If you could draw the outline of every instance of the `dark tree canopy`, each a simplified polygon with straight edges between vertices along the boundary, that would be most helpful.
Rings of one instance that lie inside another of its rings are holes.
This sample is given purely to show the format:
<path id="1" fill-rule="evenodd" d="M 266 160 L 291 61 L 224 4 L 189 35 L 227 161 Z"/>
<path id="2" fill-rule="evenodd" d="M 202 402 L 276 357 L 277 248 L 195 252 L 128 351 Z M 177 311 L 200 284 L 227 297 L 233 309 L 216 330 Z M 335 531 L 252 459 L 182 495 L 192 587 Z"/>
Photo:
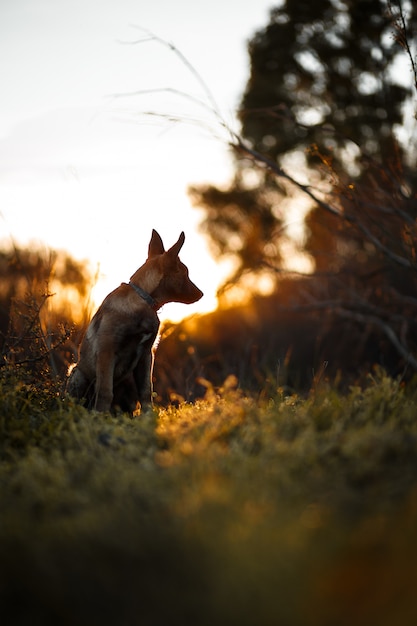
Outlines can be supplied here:
<path id="1" fill-rule="evenodd" d="M 242 133 L 256 148 L 278 159 L 289 151 L 306 149 L 315 144 L 323 147 L 323 125 L 328 132 L 328 143 L 343 161 L 341 151 L 347 142 L 353 142 L 371 154 L 383 156 L 385 150 L 392 147 L 394 125 L 403 123 L 402 104 L 410 92 L 391 71 L 391 63 L 401 52 L 393 36 L 392 20 L 385 0 L 354 0 L 341 2 L 337 0 L 288 0 L 271 11 L 270 23 L 255 35 L 249 44 L 251 67 L 249 80 L 241 104 Z"/>
<path id="2" fill-rule="evenodd" d="M 286 0 L 271 11 L 269 24 L 252 38 L 248 46 L 250 58 L 250 76 L 243 96 L 239 113 L 244 141 L 252 148 L 291 172 L 292 176 L 315 185 L 326 180 L 326 189 L 336 189 L 341 181 L 346 185 L 358 183 L 377 162 L 390 169 L 399 168 L 407 183 L 410 197 L 416 192 L 414 145 L 400 145 L 396 137 L 396 129 L 404 125 L 404 104 L 413 97 L 409 59 L 396 38 L 395 18 L 398 14 L 398 3 L 391 6 L 385 0 Z M 256 168 L 253 161 L 237 153 L 235 176 L 229 188 L 220 190 L 210 185 L 191 189 L 194 202 L 207 210 L 203 226 L 218 254 L 235 256 L 239 267 L 233 281 L 243 273 L 272 265 L 279 269 L 281 244 L 285 237 L 285 197 L 294 192 L 267 168 Z M 416 29 L 417 13 L 411 3 L 405 3 L 407 10 L 407 35 L 411 38 Z M 306 248 L 314 258 L 316 251 L 307 241 Z M 344 203 L 339 187 L 337 204 Z M 314 229 L 314 220 L 310 219 L 310 230 Z"/>
<path id="3" fill-rule="evenodd" d="M 374 333 L 371 344 L 388 345 L 398 355 L 394 369 L 410 365 L 417 371 L 417 191 L 415 124 L 411 120 L 410 107 L 416 112 L 417 72 L 416 68 L 417 6 L 411 2 L 372 0 L 284 0 L 271 11 L 269 23 L 249 41 L 250 75 L 240 106 L 241 136 L 235 143 L 235 177 L 227 190 L 208 186 L 192 189 L 194 201 L 207 212 L 202 226 L 220 255 L 232 255 L 238 262 L 233 282 L 246 273 L 269 272 L 280 294 L 285 267 L 286 220 L 301 200 L 308 200 L 309 211 L 305 221 L 304 250 L 312 260 L 313 274 L 292 281 L 294 310 L 306 307 L 320 313 L 323 324 L 323 336 L 343 323 L 344 330 L 353 336 L 353 329 L 361 329 L 363 346 L 369 345 L 370 333 Z M 389 353 L 381 347 L 381 361 Z"/>

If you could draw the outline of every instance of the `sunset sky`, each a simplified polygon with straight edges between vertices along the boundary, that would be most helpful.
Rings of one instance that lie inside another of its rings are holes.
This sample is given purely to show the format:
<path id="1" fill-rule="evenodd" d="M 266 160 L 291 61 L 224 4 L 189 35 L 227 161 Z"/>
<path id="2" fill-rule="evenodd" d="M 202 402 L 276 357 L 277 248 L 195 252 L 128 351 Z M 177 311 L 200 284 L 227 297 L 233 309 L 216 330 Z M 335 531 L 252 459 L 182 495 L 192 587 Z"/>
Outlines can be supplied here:
<path id="1" fill-rule="evenodd" d="M 194 308 L 177 305 L 166 307 L 165 316 L 172 317 L 214 307 L 216 286 L 227 268 L 210 257 L 206 242 L 197 229 L 202 214 L 192 207 L 186 193 L 187 185 L 207 182 L 224 183 L 230 176 L 233 164 L 227 149 L 227 135 L 211 110 L 212 102 L 193 73 L 175 52 L 159 42 L 132 43 L 147 37 L 145 29 L 173 45 L 187 58 L 211 91 L 223 119 L 236 129 L 234 114 L 248 78 L 247 40 L 268 21 L 272 0 L 214 0 L 207 2 L 193 0 L 42 0 L 2 0 L 0 11 L 0 74 L 3 87 L 0 102 L 0 241 L 22 243 L 37 241 L 54 248 L 69 250 L 76 258 L 89 259 L 94 269 L 99 264 L 101 277 L 94 294 L 97 300 L 130 276 L 144 261 L 152 227 L 158 229 L 167 246 L 174 243 L 183 229 L 187 238 L 180 258 L 190 266 L 190 275 L 207 295 Z M 193 104 L 191 99 L 202 100 L 202 105 Z M 121 95 L 141 91 L 137 96 Z"/>

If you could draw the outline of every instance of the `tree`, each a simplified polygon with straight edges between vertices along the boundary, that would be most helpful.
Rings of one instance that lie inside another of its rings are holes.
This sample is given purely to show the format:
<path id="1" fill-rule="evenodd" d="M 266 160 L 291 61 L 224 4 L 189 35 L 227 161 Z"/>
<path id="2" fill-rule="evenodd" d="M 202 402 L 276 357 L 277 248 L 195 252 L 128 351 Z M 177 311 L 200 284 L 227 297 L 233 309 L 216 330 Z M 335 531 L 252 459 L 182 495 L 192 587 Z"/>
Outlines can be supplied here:
<path id="1" fill-rule="evenodd" d="M 251 73 L 242 102 L 240 114 L 243 135 L 257 149 L 278 160 L 291 151 L 301 150 L 326 143 L 328 149 L 332 149 L 333 158 L 346 168 L 352 157 L 348 146 L 353 142 L 372 155 L 382 155 L 383 150 L 393 146 L 393 125 L 403 123 L 402 105 L 410 90 L 397 83 L 390 73 L 393 60 L 397 57 L 399 50 L 392 36 L 392 19 L 384 0 L 353 0 L 342 2 L 331 0 L 308 1 L 288 0 L 280 6 L 272 10 L 269 25 L 254 36 L 249 45 Z M 332 133 L 323 138 L 323 127 Z"/>
<path id="2" fill-rule="evenodd" d="M 407 153 L 398 143 L 394 130 L 404 122 L 404 105 L 410 97 L 410 87 L 398 83 L 391 70 L 401 51 L 395 39 L 392 13 L 384 0 L 360 0 L 341 2 L 334 0 L 303 1 L 287 0 L 271 11 L 270 23 L 255 35 L 249 44 L 251 70 L 239 113 L 245 145 L 253 151 L 236 151 L 236 175 L 228 189 L 217 189 L 212 186 L 192 188 L 191 193 L 195 203 L 205 208 L 207 217 L 203 223 L 203 230 L 210 236 L 217 253 L 237 256 L 239 264 L 234 280 L 245 272 L 272 265 L 277 269 L 281 268 L 280 248 L 283 241 L 286 217 L 283 200 L 295 191 L 284 179 L 276 176 L 277 168 L 287 167 L 302 172 L 303 180 L 333 190 L 334 176 L 357 181 L 374 158 L 384 163 L 395 153 L 399 157 L 413 195 L 416 181 L 412 171 L 416 155 L 412 149 Z M 254 171 L 253 153 L 259 154 L 275 166 Z M 417 16 L 410 5 L 408 24 L 414 27 Z"/>
<path id="3" fill-rule="evenodd" d="M 400 57 L 410 62 L 416 90 L 417 74 L 412 49 L 416 42 L 417 9 L 410 3 L 387 3 L 381 0 L 299 2 L 287 0 L 271 11 L 270 23 L 249 42 L 251 71 L 240 111 L 242 135 L 236 142 L 236 175 L 229 189 L 221 190 L 209 186 L 192 189 L 194 201 L 207 210 L 203 228 L 213 240 L 222 241 L 218 253 L 238 255 L 239 263 L 234 280 L 246 272 L 270 271 L 278 286 L 282 273 L 282 248 L 289 195 L 294 202 L 303 195 L 311 202 L 307 218 L 305 248 L 314 263 L 314 274 L 293 286 L 308 296 L 299 298 L 296 308 L 307 306 L 321 311 L 337 325 L 342 317 L 346 333 L 351 325 L 360 325 L 365 338 L 372 333 L 381 345 L 381 359 L 384 360 L 384 341 L 395 350 L 394 369 L 409 364 L 417 371 L 417 359 L 413 356 L 417 348 L 417 274 L 416 247 L 417 187 L 415 144 L 402 140 L 398 129 L 406 128 L 408 111 L 415 95 Z M 260 220 L 263 226 L 261 238 L 250 228 Z M 247 195 L 251 200 L 242 206 L 236 200 Z M 249 246 L 251 236 L 258 244 Z M 255 162 L 263 167 L 255 169 Z"/>

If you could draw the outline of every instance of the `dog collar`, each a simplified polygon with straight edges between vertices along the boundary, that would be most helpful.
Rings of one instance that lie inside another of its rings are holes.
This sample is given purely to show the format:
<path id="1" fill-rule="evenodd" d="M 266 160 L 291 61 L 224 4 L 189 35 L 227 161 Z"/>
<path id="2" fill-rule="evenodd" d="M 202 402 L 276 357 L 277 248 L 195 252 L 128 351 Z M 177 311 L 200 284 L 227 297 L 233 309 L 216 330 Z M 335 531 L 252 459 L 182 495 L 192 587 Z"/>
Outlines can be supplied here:
<path id="1" fill-rule="evenodd" d="M 157 304 L 153 297 L 148 293 L 140 287 L 136 285 L 130 281 L 129 284 L 135 291 L 139 296 L 147 302 L 147 304 L 153 308 L 157 308 Z"/>

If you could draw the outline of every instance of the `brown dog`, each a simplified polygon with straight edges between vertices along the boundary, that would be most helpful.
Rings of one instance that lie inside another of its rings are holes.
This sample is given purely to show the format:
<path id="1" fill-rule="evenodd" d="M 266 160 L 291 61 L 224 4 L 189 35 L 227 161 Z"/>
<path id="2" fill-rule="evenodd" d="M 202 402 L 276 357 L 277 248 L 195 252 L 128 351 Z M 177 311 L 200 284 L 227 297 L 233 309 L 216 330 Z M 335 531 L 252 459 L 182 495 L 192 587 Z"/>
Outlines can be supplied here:
<path id="1" fill-rule="evenodd" d="M 152 406 L 152 379 L 153 357 L 152 348 L 158 332 L 159 320 L 156 311 L 163 305 L 169 302 L 194 303 L 204 295 L 189 278 L 187 268 L 180 260 L 178 255 L 186 237 L 183 232 L 176 243 L 166 252 L 160 234 L 153 230 L 150 242 L 147 261 L 132 276 L 129 284 L 123 283 L 106 297 L 90 322 L 81 345 L 79 362 L 70 374 L 67 386 L 68 393 L 77 399 L 85 399 L 88 407 L 102 412 L 116 408 L 133 413 L 139 401 L 142 411 Z"/>

